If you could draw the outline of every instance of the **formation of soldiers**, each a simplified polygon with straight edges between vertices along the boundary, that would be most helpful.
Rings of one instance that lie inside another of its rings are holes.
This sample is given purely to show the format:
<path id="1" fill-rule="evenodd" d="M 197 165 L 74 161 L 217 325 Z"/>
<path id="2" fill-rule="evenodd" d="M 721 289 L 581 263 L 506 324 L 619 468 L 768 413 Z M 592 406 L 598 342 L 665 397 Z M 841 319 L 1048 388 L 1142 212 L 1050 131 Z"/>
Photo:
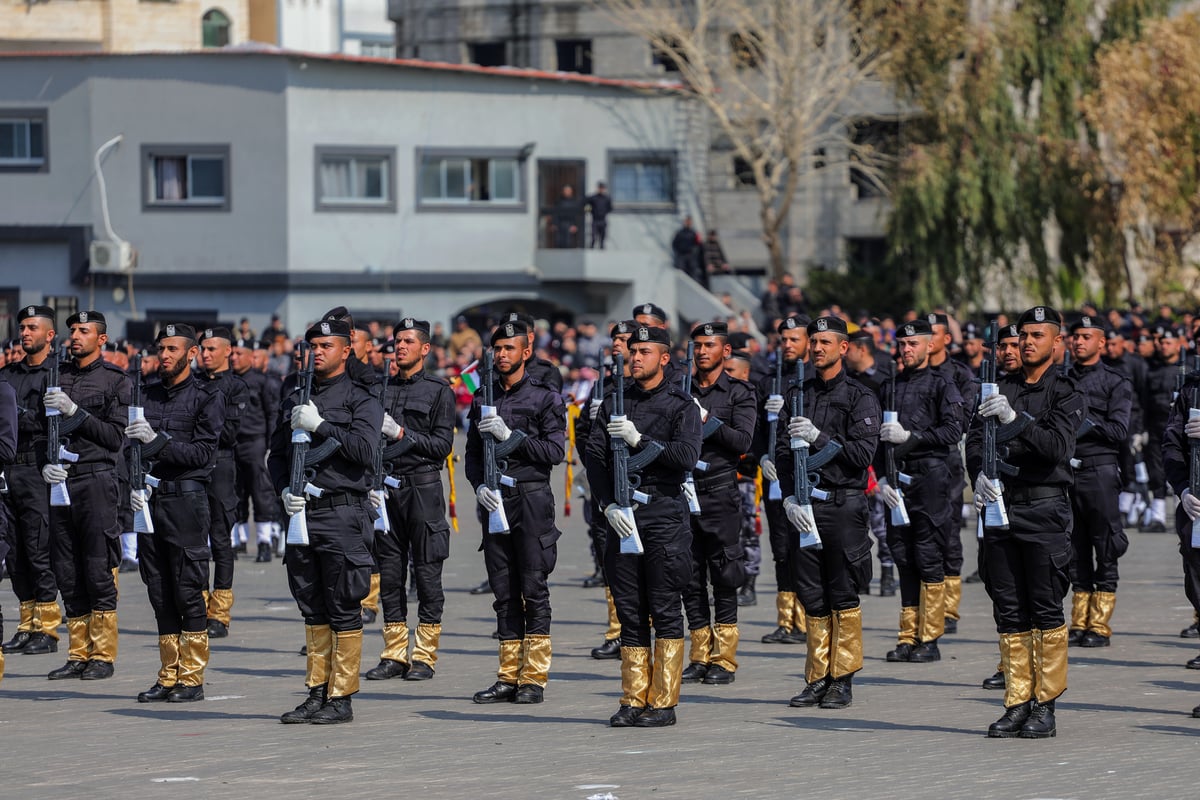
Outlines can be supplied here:
<path id="1" fill-rule="evenodd" d="M 611 328 L 606 374 L 589 397 L 563 399 L 561 373 L 533 354 L 533 319 L 516 311 L 504 317 L 489 336 L 466 421 L 465 473 L 474 491 L 499 644 L 496 681 L 473 696 L 474 703 L 543 703 L 552 660 L 550 590 L 559 537 L 550 475 L 576 440 L 592 544 L 608 601 L 608 629 L 592 657 L 620 660 L 622 694 L 612 727 L 675 725 L 682 683 L 731 684 L 739 668 L 739 607 L 754 604 L 760 563 L 753 521 L 761 498 L 775 573 L 777 625 L 764 644 L 806 644 L 805 683 L 790 705 L 838 710 L 853 703 L 853 677 L 864 666 L 860 599 L 873 581 L 872 536 L 878 545 L 881 595 L 899 595 L 897 642 L 887 662 L 928 663 L 940 660 L 942 637 L 956 632 L 963 571 L 964 490 L 971 484 L 980 544 L 976 571 L 994 605 L 1000 665 L 982 686 L 1004 691 L 1004 714 L 986 730 L 991 738 L 1055 736 L 1055 701 L 1067 688 L 1068 648 L 1108 646 L 1126 525 L 1165 531 L 1168 489 L 1173 497 L 1188 599 L 1200 610 L 1200 369 L 1187 369 L 1184 332 L 1168 326 L 1138 336 L 1134 349 L 1100 317 L 1037 306 L 1008 321 L 962 325 L 962 354 L 950 356 L 952 319 L 941 313 L 913 317 L 896 328 L 894 361 L 879 350 L 875 333 L 834 315 L 783 318 L 766 364 L 743 350 L 723 321 L 696 324 L 683 344 L 672 340 L 667 312 L 648 302 Z M 19 623 L 3 654 L 56 654 L 65 613 L 67 658 L 48 679 L 104 680 L 115 674 L 118 573 L 135 561 L 156 618 L 161 668 L 138 703 L 201 701 L 211 638 L 227 637 L 232 620 L 235 552 L 245 550 L 253 518 L 258 562 L 284 551 L 288 584 L 304 622 L 307 696 L 282 723 L 349 723 L 359 680 L 430 680 L 436 675 L 444 599 L 441 570 L 451 544 L 441 472 L 451 457 L 457 421 L 452 386 L 426 370 L 431 324 L 407 317 L 393 328 L 380 374 L 369 365 L 380 355 L 344 307 L 334 308 L 304 333 L 293 371 L 281 385 L 264 371 L 263 346 L 220 327 L 161 326 L 153 350 L 127 364 L 113 353 L 102 313 L 76 312 L 60 338 L 51 308 L 33 305 L 19 312 L 21 354 L 0 371 L 0 460 L 5 476 L 1 550 L 20 608 Z M 383 647 L 377 666 L 362 670 L 363 624 L 383 606 Z M 416 626 L 408 625 L 409 579 L 417 592 Z"/>

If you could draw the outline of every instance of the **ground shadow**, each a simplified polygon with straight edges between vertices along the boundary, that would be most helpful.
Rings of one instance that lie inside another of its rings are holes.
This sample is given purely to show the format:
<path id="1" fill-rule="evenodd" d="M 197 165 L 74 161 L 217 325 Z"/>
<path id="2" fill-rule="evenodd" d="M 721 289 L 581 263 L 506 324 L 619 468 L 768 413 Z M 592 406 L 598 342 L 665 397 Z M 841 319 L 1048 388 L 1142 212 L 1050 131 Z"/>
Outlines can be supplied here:
<path id="1" fill-rule="evenodd" d="M 415 711 L 418 715 L 433 719 L 452 721 L 508 723 L 546 723 L 550 722 L 599 726 L 607 726 L 607 719 L 594 719 L 542 716 L 530 714 L 504 714 L 468 713 L 444 710 Z"/>

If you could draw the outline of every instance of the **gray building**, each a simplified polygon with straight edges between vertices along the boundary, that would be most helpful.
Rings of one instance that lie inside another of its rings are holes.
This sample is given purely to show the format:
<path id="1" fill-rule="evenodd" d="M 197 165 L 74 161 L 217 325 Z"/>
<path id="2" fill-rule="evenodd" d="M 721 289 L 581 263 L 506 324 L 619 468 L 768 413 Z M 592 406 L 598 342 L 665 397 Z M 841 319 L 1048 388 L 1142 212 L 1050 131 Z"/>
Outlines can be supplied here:
<path id="1" fill-rule="evenodd" d="M 463 311 L 498 312 L 515 303 L 545 315 L 625 318 L 633 304 L 651 298 L 687 319 L 712 318 L 722 310 L 713 298 L 670 267 L 669 240 L 698 183 L 681 142 L 688 101 L 665 85 L 591 77 L 234 48 L 186 54 L 0 56 L 0 129 L 22 144 L 0 152 L 0 335 L 10 328 L 15 308 L 48 301 L 65 317 L 78 306 L 108 313 L 118 336 L 129 321 L 235 322 L 244 316 L 260 331 L 275 312 L 294 331 L 338 303 L 364 316 L 390 320 L 406 314 L 443 322 Z M 606 249 L 584 249 L 585 220 L 577 204 L 562 203 L 562 186 L 571 185 L 579 199 L 601 180 L 613 187 L 616 203 Z M 127 240 L 138 253 L 132 279 L 88 260 L 92 243 Z M 99 150 L 112 233 L 105 226 L 99 181 L 92 165 Z"/>

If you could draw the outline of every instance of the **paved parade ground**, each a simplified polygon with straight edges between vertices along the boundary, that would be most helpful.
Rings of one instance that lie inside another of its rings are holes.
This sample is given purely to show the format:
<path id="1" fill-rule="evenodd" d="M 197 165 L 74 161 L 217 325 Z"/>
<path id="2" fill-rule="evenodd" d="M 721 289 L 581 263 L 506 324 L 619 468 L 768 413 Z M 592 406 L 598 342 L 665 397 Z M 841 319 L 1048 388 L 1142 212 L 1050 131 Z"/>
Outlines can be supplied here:
<path id="1" fill-rule="evenodd" d="M 933 664 L 887 664 L 882 656 L 893 646 L 899 598 L 863 597 L 865 665 L 854 681 L 854 705 L 846 710 L 792 709 L 786 701 L 802 687 L 804 646 L 760 644 L 759 638 L 775 628 L 769 549 L 757 607 L 742 609 L 740 666 L 733 686 L 685 685 L 674 729 L 608 729 L 620 695 L 619 662 L 590 659 L 604 632 L 604 590 L 582 588 L 581 579 L 592 571 L 579 498 L 562 520 L 562 469 L 555 480 L 563 536 L 552 584 L 554 659 L 544 705 L 478 706 L 469 697 L 495 680 L 496 653 L 490 597 L 467 594 L 485 577 L 470 492 L 460 478 L 459 508 L 466 512 L 445 570 L 446 611 L 437 676 L 429 682 L 365 682 L 354 700 L 355 722 L 341 726 L 281 726 L 276 718 L 303 698 L 303 627 L 288 591 L 282 564 L 238 561 L 230 638 L 214 641 L 203 703 L 138 705 L 134 695 L 152 685 L 158 664 L 153 617 L 137 573 L 121 575 L 120 649 L 114 678 L 97 682 L 49 682 L 43 676 L 66 659 L 65 640 L 55 656 L 9 656 L 0 694 L 0 796 L 13 798 L 332 797 L 497 798 L 785 798 L 1181 798 L 1197 796 L 1200 720 L 1189 715 L 1200 700 L 1200 673 L 1182 667 L 1199 645 L 1177 634 L 1192 618 L 1181 584 L 1176 536 L 1130 532 L 1109 649 L 1070 649 L 1069 691 L 1058 703 L 1058 738 L 1049 740 L 988 740 L 983 732 L 1002 713 L 1001 693 L 981 690 L 978 683 L 995 670 L 998 655 L 989 602 L 980 584 L 965 584 L 960 634 L 941 639 L 943 661 Z M 377 663 L 382 617 L 367 629 L 363 670 Z M 18 607 L 6 580 L 0 594 L 11 635 Z M 974 563 L 974 530 L 964 532 L 968 566 Z"/>

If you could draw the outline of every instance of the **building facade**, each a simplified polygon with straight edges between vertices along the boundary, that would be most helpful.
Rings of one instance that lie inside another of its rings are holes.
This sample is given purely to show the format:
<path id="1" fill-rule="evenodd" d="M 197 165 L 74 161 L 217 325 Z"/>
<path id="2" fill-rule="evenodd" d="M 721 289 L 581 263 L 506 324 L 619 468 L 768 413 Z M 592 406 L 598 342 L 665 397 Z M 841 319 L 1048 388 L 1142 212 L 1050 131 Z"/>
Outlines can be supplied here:
<path id="1" fill-rule="evenodd" d="M 68 2 L 45 0 L 4 0 L 0 5 L 0 52 L 104 52 L 117 53 L 154 50 L 193 50 L 203 47 L 217 47 L 244 42 L 251 38 L 250 5 L 263 0 L 177 0 L 150 2 L 143 0 L 72 0 Z"/>

